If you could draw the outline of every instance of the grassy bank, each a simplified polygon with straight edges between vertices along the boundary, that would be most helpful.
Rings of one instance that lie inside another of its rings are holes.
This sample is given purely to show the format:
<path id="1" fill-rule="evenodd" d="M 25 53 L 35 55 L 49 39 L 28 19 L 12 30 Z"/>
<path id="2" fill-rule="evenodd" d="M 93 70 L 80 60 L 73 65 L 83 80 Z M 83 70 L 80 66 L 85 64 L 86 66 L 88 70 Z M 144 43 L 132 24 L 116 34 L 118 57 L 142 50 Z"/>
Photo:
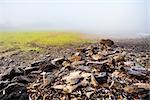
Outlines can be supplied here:
<path id="1" fill-rule="evenodd" d="M 40 50 L 42 46 L 43 47 L 50 46 L 50 45 L 52 46 L 56 45 L 57 46 L 61 46 L 66 45 L 72 43 L 90 42 L 88 40 L 84 38 L 81 34 L 77 33 L 69 32 L 11 32 L 3 33 L 5 32 L 0 32 L 0 47 L 1 51 L 4 50 L 8 49 L 12 49 L 16 48 L 14 49 L 29 50 Z"/>

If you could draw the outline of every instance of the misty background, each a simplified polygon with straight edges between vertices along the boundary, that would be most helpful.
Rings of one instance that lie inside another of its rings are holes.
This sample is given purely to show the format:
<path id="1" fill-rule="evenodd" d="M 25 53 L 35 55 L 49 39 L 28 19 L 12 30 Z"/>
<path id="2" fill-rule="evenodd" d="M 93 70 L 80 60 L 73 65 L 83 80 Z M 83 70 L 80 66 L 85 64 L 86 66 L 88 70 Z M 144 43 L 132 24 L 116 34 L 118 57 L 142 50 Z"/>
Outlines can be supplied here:
<path id="1" fill-rule="evenodd" d="M 150 35 L 150 0 L 0 0 L 0 31 L 31 31 L 29 30 L 40 31 L 73 31 L 85 33 L 100 34 L 107 35 L 122 36 L 126 36 L 133 37 L 141 35 Z"/>

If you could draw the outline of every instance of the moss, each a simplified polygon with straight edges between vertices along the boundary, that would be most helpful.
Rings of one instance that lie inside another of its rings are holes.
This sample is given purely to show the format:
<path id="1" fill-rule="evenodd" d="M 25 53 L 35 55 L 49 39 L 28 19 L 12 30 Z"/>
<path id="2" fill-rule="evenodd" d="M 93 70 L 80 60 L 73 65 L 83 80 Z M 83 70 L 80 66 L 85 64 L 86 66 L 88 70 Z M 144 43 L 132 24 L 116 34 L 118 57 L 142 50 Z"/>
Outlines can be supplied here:
<path id="1" fill-rule="evenodd" d="M 13 48 L 24 50 L 30 50 L 39 51 L 41 50 L 40 46 L 45 46 L 54 45 L 58 46 L 56 45 L 64 45 L 72 43 L 90 42 L 86 40 L 81 34 L 73 32 L 0 32 L 0 49 Z"/>

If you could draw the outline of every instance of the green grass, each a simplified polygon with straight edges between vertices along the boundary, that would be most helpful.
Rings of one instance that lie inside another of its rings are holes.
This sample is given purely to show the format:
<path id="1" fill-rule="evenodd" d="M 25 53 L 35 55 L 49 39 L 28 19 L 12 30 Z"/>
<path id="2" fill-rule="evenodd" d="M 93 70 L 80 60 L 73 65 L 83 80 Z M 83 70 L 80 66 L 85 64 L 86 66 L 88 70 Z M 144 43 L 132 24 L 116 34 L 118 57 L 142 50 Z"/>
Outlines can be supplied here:
<path id="1" fill-rule="evenodd" d="M 10 49 L 14 49 L 12 48 L 19 49 L 24 50 L 24 51 L 29 50 L 40 51 L 41 49 L 40 47 L 52 46 L 56 45 L 55 46 L 59 45 L 57 46 L 62 46 L 67 44 L 76 43 L 87 42 L 87 40 L 80 35 L 82 34 L 70 32 L 0 32 L 0 48 L 1 50 Z"/>

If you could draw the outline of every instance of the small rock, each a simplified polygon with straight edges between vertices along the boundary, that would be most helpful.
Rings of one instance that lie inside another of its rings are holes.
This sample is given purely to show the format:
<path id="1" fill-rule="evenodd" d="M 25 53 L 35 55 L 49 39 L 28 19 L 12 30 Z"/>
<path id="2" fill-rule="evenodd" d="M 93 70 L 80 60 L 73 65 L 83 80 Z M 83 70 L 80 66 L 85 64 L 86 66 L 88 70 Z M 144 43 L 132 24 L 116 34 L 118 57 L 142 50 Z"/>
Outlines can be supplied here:
<path id="1" fill-rule="evenodd" d="M 43 86 L 47 86 L 51 84 L 55 79 L 54 75 L 48 75 L 45 80 L 45 85 Z"/>
<path id="2" fill-rule="evenodd" d="M 125 88 L 124 86 L 124 91 L 130 93 L 131 93 L 135 92 L 135 88 L 130 86 L 126 86 Z"/>
<path id="3" fill-rule="evenodd" d="M 7 85 L 8 87 L 8 84 L 12 83 L 9 81 L 0 81 L 0 90 L 6 87 Z"/>
<path id="4" fill-rule="evenodd" d="M 29 74 L 30 72 L 39 70 L 39 67 L 27 67 L 24 69 L 26 74 Z"/>
<path id="5" fill-rule="evenodd" d="M 40 70 L 44 72 L 50 72 L 54 69 L 58 68 L 58 66 L 56 66 L 50 63 L 46 63 L 40 66 Z"/>
<path id="6" fill-rule="evenodd" d="M 93 55 L 93 51 L 92 50 L 88 50 L 87 52 L 86 50 L 86 54 L 87 58 L 88 56 L 92 56 Z"/>
<path id="7" fill-rule="evenodd" d="M 91 95 L 95 92 L 91 91 L 93 92 L 86 92 L 86 95 L 89 99 L 91 96 Z"/>
<path id="8" fill-rule="evenodd" d="M 31 63 L 31 67 L 39 66 L 45 63 L 47 61 L 43 60 L 37 60 L 39 61 L 35 61 Z"/>
<path id="9" fill-rule="evenodd" d="M 77 51 L 80 52 L 84 53 L 86 51 L 85 48 L 76 48 Z"/>
<path id="10" fill-rule="evenodd" d="M 4 80 L 3 81 L 8 79 L 9 80 L 13 79 L 15 76 L 24 75 L 24 70 L 20 68 L 13 67 L 11 68 L 10 68 L 4 72 L 4 73 L 0 75 L 0 80 Z"/>
<path id="11" fill-rule="evenodd" d="M 31 80 L 25 76 L 19 76 L 15 77 L 11 80 L 14 82 L 16 82 L 26 84 L 30 82 L 31 82 Z"/>
<path id="12" fill-rule="evenodd" d="M 61 64 L 62 64 L 65 59 L 65 57 L 59 57 L 61 58 L 56 58 L 52 60 L 51 59 L 51 64 L 57 67 Z"/>
<path id="13" fill-rule="evenodd" d="M 133 85 L 139 88 L 144 88 L 142 89 L 150 90 L 150 84 L 146 83 L 134 83 Z"/>
<path id="14" fill-rule="evenodd" d="M 102 39 L 100 42 L 100 44 L 106 45 L 110 47 L 115 44 L 114 43 L 112 40 L 108 39 Z"/>
<path id="15" fill-rule="evenodd" d="M 77 61 L 81 61 L 81 56 L 76 56 L 74 55 L 71 57 L 67 59 L 72 62 Z"/>
<path id="16" fill-rule="evenodd" d="M 85 64 L 85 61 L 73 61 L 75 62 L 71 63 L 72 65 L 76 66 Z"/>
<path id="17" fill-rule="evenodd" d="M 99 84 L 102 83 L 107 83 L 107 81 L 108 77 L 106 72 L 101 72 L 99 75 L 95 76 L 96 80 Z"/>
<path id="18" fill-rule="evenodd" d="M 86 48 L 88 50 L 93 50 L 93 45 L 92 47 L 91 45 Z"/>
<path id="19" fill-rule="evenodd" d="M 32 71 L 31 74 L 39 74 L 43 71 L 38 70 L 40 71 Z"/>
<path id="20" fill-rule="evenodd" d="M 92 55 L 93 60 L 98 60 L 102 57 L 100 55 L 96 54 L 97 55 Z"/>
<path id="21" fill-rule="evenodd" d="M 92 67 L 86 66 L 82 66 L 84 65 L 78 67 L 78 69 L 80 69 L 82 71 L 91 72 Z"/>
<path id="22" fill-rule="evenodd" d="M 26 87 L 22 84 L 18 83 L 12 83 L 10 84 L 2 90 L 0 90 L 0 100 L 29 100 L 29 98 Z"/>
<path id="23" fill-rule="evenodd" d="M 92 73 L 91 75 L 91 84 L 95 87 L 99 86 L 98 85 L 98 83 L 94 75 Z"/>
<path id="24" fill-rule="evenodd" d="M 71 65 L 72 64 L 68 61 L 65 61 L 61 64 L 65 67 L 67 67 Z"/>

